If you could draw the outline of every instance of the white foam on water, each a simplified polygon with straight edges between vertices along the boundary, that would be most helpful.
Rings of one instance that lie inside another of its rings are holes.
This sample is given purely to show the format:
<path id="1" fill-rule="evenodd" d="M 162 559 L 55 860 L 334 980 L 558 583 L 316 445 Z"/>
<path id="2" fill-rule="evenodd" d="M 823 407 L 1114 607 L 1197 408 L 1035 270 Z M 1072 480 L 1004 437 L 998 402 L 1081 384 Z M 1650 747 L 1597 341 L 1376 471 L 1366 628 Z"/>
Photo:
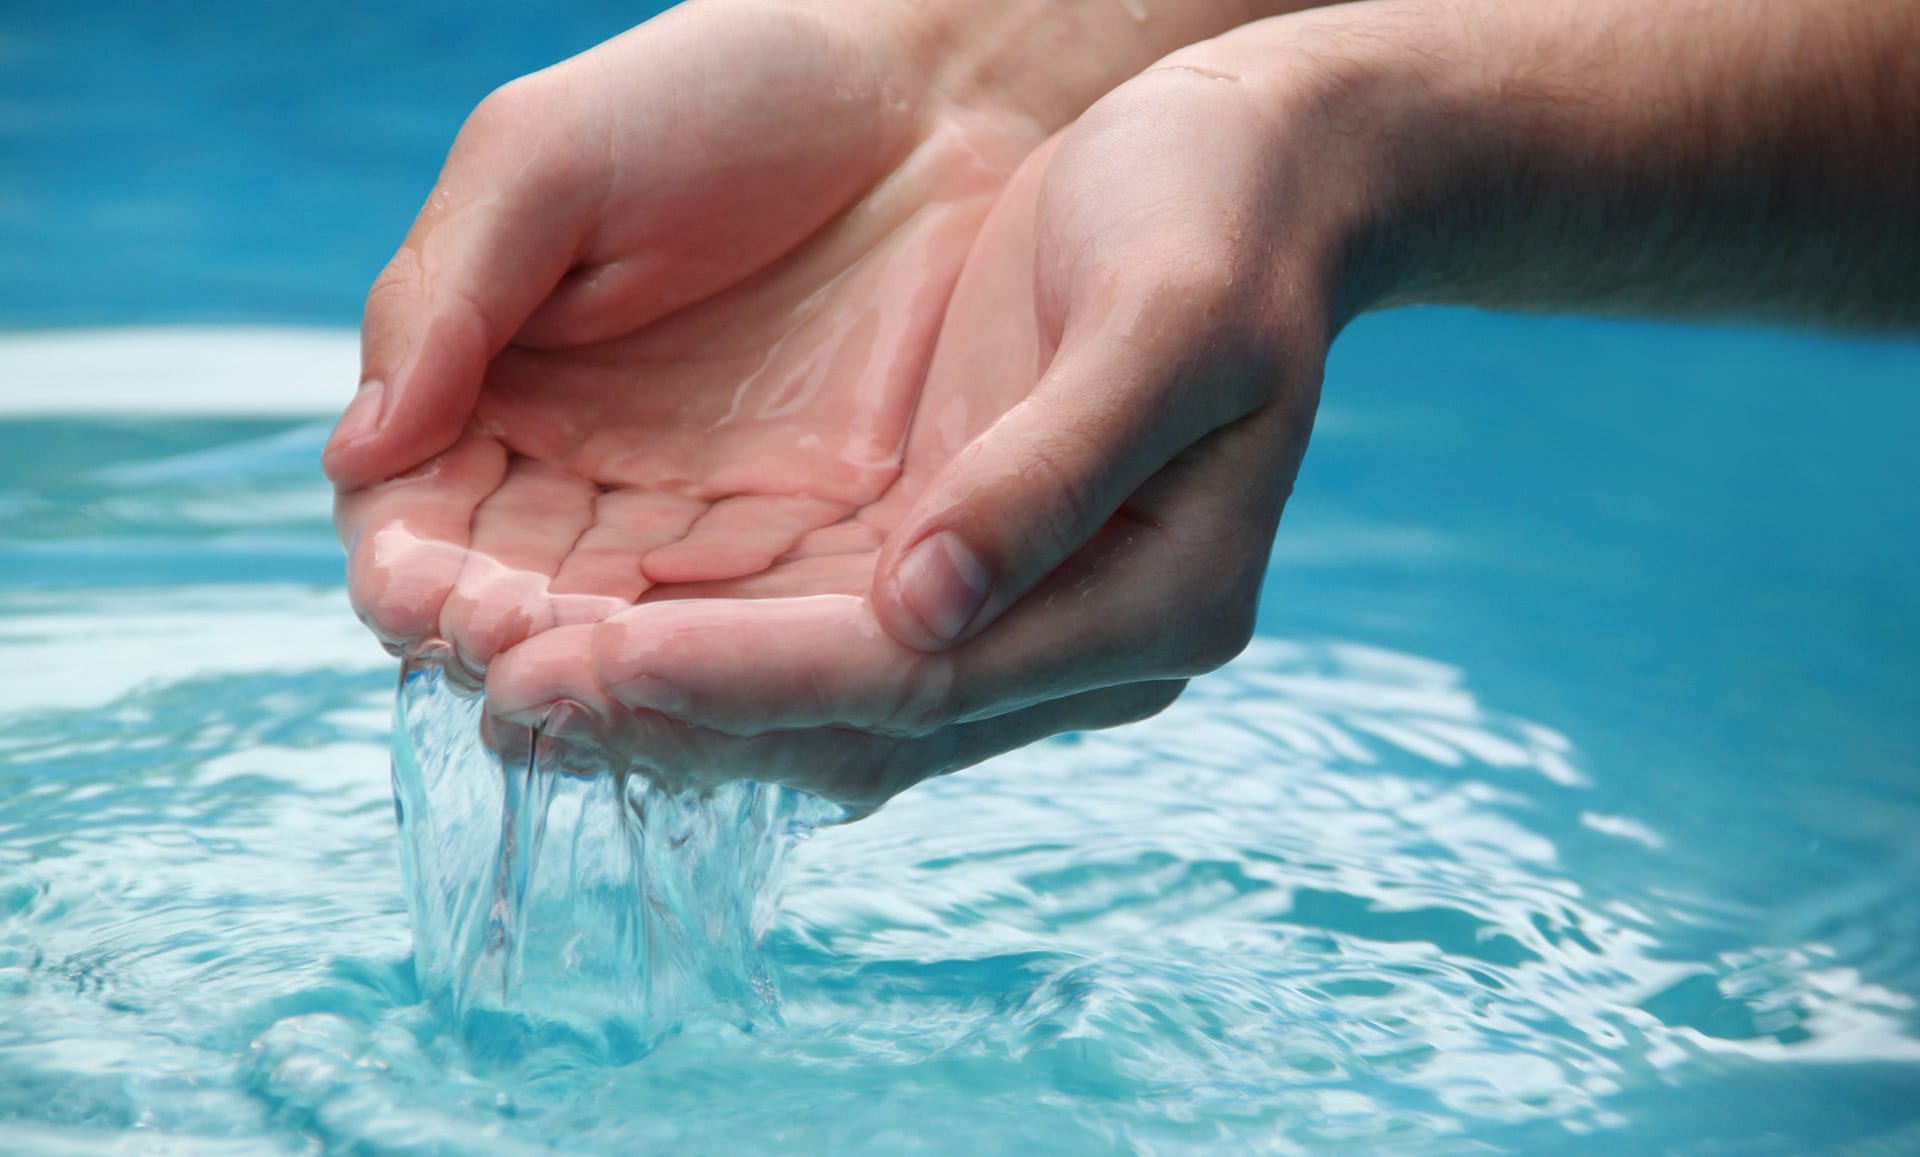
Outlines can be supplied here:
<path id="1" fill-rule="evenodd" d="M 128 416 L 321 416 L 337 413 L 352 396 L 359 377 L 358 334 L 348 329 L 287 327 L 189 326 L 185 327 L 134 327 L 0 333 L 0 417 L 105 415 Z"/>

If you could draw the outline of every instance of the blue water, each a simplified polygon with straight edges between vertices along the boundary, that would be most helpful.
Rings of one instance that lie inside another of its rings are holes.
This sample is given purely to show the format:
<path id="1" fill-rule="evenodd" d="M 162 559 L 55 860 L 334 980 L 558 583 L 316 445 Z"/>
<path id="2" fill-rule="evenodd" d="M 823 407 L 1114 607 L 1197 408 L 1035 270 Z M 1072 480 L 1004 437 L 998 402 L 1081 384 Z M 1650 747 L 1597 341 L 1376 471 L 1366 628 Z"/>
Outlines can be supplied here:
<path id="1" fill-rule="evenodd" d="M 823 829 L 792 851 L 761 954 L 767 1002 L 692 1013 L 655 1047 L 472 1028 L 416 969 L 387 760 L 395 670 L 347 612 L 317 459 L 319 421 L 0 418 L 0 1153 L 875 1151 L 1909 1152 L 1920 1148 L 1920 652 L 1920 344 L 1422 310 L 1362 321 L 1337 349 L 1319 427 L 1274 557 L 1255 647 L 1156 721 L 1113 733 L 1056 740 L 912 791 L 866 822 Z M 411 214 L 463 109 L 494 83 L 603 36 L 627 17 L 606 4 L 553 13 L 336 6 L 16 6 L 0 32 L 0 326 L 206 320 L 351 323 L 359 292 Z"/>

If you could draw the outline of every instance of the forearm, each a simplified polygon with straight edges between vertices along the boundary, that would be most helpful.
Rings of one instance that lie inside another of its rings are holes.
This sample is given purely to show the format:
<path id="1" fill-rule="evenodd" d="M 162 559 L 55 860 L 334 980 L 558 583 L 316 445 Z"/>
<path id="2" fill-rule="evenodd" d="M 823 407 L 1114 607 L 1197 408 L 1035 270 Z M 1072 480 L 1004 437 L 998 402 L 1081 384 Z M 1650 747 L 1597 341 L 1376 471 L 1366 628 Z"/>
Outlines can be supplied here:
<path id="1" fill-rule="evenodd" d="M 1458 4 L 1373 3 L 1266 23 L 1283 48 L 1271 66 L 1292 70 L 1311 60 L 1322 76 L 1315 104 L 1334 141 L 1360 143 L 1342 177 L 1352 183 L 1336 316 L 1382 305 L 1435 302 L 1691 315 L 1783 316 L 1862 327 L 1920 323 L 1920 3 L 1904 0 L 1731 0 L 1682 4 L 1661 0 L 1476 0 Z"/>

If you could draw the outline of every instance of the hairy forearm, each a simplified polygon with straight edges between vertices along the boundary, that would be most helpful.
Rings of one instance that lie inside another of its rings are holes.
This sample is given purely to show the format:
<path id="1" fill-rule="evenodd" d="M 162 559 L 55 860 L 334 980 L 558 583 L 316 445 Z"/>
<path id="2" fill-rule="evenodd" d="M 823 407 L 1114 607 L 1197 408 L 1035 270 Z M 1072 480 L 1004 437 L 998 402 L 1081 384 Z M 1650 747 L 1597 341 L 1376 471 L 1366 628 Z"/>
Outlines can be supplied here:
<path id="1" fill-rule="evenodd" d="M 1920 324 L 1920 1 L 1902 0 L 1558 0 L 1427 3 L 1388 0 L 1266 23 L 1270 68 L 1319 70 L 1315 106 L 1352 162 L 1338 315 L 1383 305 L 1434 302 L 1672 314 L 1775 316 L 1866 327 Z"/>

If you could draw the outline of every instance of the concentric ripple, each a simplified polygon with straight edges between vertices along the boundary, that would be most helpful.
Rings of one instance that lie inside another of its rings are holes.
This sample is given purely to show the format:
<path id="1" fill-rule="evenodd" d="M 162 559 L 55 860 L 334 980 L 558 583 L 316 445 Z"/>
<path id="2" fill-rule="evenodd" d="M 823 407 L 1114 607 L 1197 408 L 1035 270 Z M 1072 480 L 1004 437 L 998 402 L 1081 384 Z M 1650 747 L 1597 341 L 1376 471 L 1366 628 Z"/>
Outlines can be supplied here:
<path id="1" fill-rule="evenodd" d="M 107 699 L 9 716 L 0 926 L 0 1119 L 11 1136 L 51 1150 L 123 1129 L 215 1145 L 508 1152 L 553 1144 L 716 1151 L 747 1142 L 961 1152 L 1020 1138 L 1061 1151 L 1203 1149 L 1227 1138 L 1276 1150 L 1336 1141 L 1437 1150 L 1539 1121 L 1564 1140 L 1626 1123 L 1615 1105 L 1727 1057 L 1920 1060 L 1903 996 L 1865 983 L 1820 943 L 1680 959 L 1662 945 L 1663 929 L 1688 914 L 1593 890 L 1569 875 L 1541 820 L 1565 827 L 1583 805 L 1579 753 L 1555 730 L 1486 710 L 1453 668 L 1345 643 L 1266 640 L 1159 719 L 1118 732 L 1052 741 L 911 792 L 868 821 L 824 830 L 798 851 L 763 957 L 782 994 L 777 1016 L 683 1008 L 678 1033 L 638 1060 L 572 1033 L 474 1031 L 472 1010 L 435 999 L 436 945 L 409 945 L 383 759 L 386 678 L 335 593 L 261 588 L 148 596 L 135 624 L 143 638 L 181 647 L 241 631 L 304 630 L 312 666 L 292 671 L 238 654 L 226 669 L 149 683 Z M 10 598 L 7 631 L 29 650 L 82 647 L 114 597 L 76 594 L 61 615 L 42 599 Z M 644 952 L 628 1008 L 574 1006 L 573 1021 L 613 1026 L 646 1012 Z M 567 978 L 548 969 L 538 999 L 564 1006 Z M 761 896 L 715 894 L 699 902 L 753 906 Z M 605 1001 L 605 976 L 570 990 Z"/>
<path id="2" fill-rule="evenodd" d="M 1599 737 L 1644 723 L 1605 714 L 1591 684 L 1573 682 L 1553 719 L 1503 711 L 1488 674 L 1335 633 L 1267 636 L 1160 717 L 1120 731 L 1056 739 L 910 791 L 873 816 L 790 846 L 796 801 L 743 786 L 729 799 L 662 801 L 634 782 L 505 773 L 476 754 L 473 701 L 432 701 L 431 676 L 414 681 L 402 753 L 430 757 L 403 820 L 441 860 L 413 863 L 415 901 L 452 900 L 412 925 L 389 761 L 395 670 L 347 609 L 313 459 L 321 428 L 200 420 L 0 424 L 0 930 L 0 1153 L 50 1153 L 1384 1152 L 1864 1151 L 1911 1149 L 1920 1029 L 1920 855 L 1897 776 L 1838 762 L 1823 779 L 1601 757 Z M 631 813 L 636 791 L 668 838 L 649 842 L 576 822 Z M 1846 882 L 1770 901 L 1802 861 Z M 1348 555 L 1329 599 L 1377 565 Z M 1821 800 L 1839 820 L 1798 823 L 1806 800 Z M 1814 838 L 1831 841 L 1825 859 L 1790 859 Z"/>

